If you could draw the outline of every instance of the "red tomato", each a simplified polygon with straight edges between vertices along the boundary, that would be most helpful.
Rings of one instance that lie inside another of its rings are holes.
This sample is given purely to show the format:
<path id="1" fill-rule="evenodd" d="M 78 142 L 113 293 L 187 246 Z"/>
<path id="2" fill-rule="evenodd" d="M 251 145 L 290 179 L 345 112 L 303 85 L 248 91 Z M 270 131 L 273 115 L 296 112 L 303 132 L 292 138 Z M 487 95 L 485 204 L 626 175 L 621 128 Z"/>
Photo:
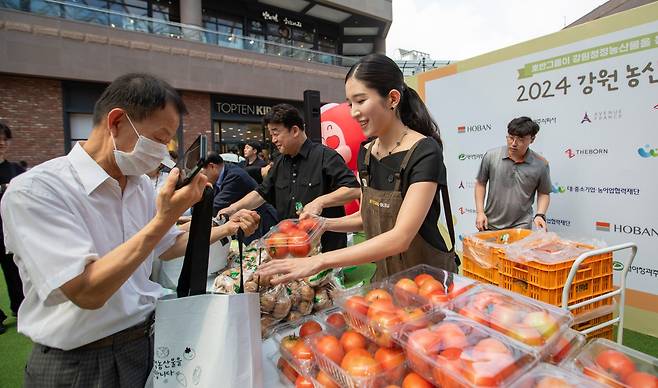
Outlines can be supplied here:
<path id="1" fill-rule="evenodd" d="M 458 325 L 451 322 L 445 322 L 431 329 L 435 333 L 437 337 L 441 342 L 441 350 L 450 349 L 462 349 L 468 345 L 467 339 L 463 331 Z"/>
<path id="2" fill-rule="evenodd" d="M 397 313 L 403 323 L 411 325 L 414 329 L 419 329 L 427 326 L 427 319 L 425 319 L 425 313 L 421 307 L 415 308 L 409 307 L 407 308 L 402 308 L 397 311 Z"/>
<path id="3" fill-rule="evenodd" d="M 625 382 L 629 387 L 634 388 L 658 388 L 658 377 L 644 372 L 633 372 L 627 376 Z"/>
<path id="4" fill-rule="evenodd" d="M 393 291 L 396 298 L 402 305 L 407 304 L 413 299 L 412 295 L 417 295 L 419 289 L 415 282 L 408 278 L 401 278 L 395 285 Z"/>
<path id="5" fill-rule="evenodd" d="M 312 334 L 323 331 L 321 326 L 318 322 L 311 320 L 309 320 L 302 325 L 300 329 L 300 337 L 303 338 Z"/>
<path id="6" fill-rule="evenodd" d="M 367 318 L 371 319 L 375 316 L 382 313 L 393 314 L 397 312 L 397 309 L 391 300 L 382 299 L 380 300 L 376 300 L 370 304 L 367 314 Z"/>
<path id="7" fill-rule="evenodd" d="M 336 337 L 331 335 L 327 335 L 317 340 L 316 345 L 317 351 L 333 361 L 338 364 L 342 360 L 344 356 L 344 352 L 340 342 Z"/>
<path id="8" fill-rule="evenodd" d="M 313 356 L 311 350 L 305 342 L 300 341 L 291 349 L 291 353 L 294 358 L 299 361 L 303 361 L 312 360 Z"/>
<path id="9" fill-rule="evenodd" d="M 297 230 L 297 227 L 293 221 L 289 220 L 283 220 L 277 225 L 279 233 L 280 232 L 285 233 L 289 233 L 290 231 Z"/>
<path id="10" fill-rule="evenodd" d="M 287 361 L 280 357 L 277 363 L 277 366 L 282 372 L 285 377 L 293 384 L 298 376 L 298 374 L 294 369 Z"/>
<path id="11" fill-rule="evenodd" d="M 327 317 L 327 321 L 326 319 L 327 324 L 337 329 L 343 329 L 346 325 L 346 323 L 344 317 L 342 313 L 336 312 L 338 313 L 333 313 Z"/>
<path id="12" fill-rule="evenodd" d="M 412 373 L 407 374 L 402 383 L 402 388 L 432 388 L 433 385 L 416 373 L 412 372 Z"/>
<path id="13" fill-rule="evenodd" d="M 349 297 L 346 301 L 345 305 L 345 309 L 348 313 L 353 313 L 362 316 L 366 316 L 369 309 L 368 304 L 365 300 L 365 298 L 359 295 Z"/>
<path id="14" fill-rule="evenodd" d="M 348 330 L 342 334 L 340 339 L 340 343 L 345 352 L 348 352 L 354 349 L 360 348 L 365 349 L 367 345 L 366 338 L 361 334 L 354 331 Z"/>
<path id="15" fill-rule="evenodd" d="M 431 366 L 425 361 L 421 355 L 425 355 L 431 358 L 436 356 L 440 350 L 441 341 L 441 337 L 428 329 L 422 329 L 411 333 L 408 338 L 406 348 L 406 352 L 410 367 L 424 375 L 429 375 L 431 372 Z"/>
<path id="16" fill-rule="evenodd" d="M 624 380 L 629 375 L 635 371 L 635 365 L 631 359 L 623 353 L 613 350 L 604 350 L 596 356 L 595 362 L 606 372 L 612 374 L 620 380 Z"/>
<path id="17" fill-rule="evenodd" d="M 266 241 L 267 252 L 272 259 L 277 259 L 284 258 L 288 253 L 288 246 L 287 248 L 288 240 L 288 234 L 284 233 L 277 232 L 272 234 Z"/>
<path id="18" fill-rule="evenodd" d="M 295 230 L 288 233 L 288 249 L 291 254 L 296 257 L 307 257 L 311 249 L 310 242 L 308 236 L 305 232 L 299 230 Z"/>
<path id="19" fill-rule="evenodd" d="M 373 330 L 376 344 L 385 347 L 394 347 L 393 338 L 397 333 L 400 328 L 402 321 L 396 312 L 390 313 L 383 312 L 374 315 L 370 320 L 369 325 Z"/>
<path id="20" fill-rule="evenodd" d="M 444 287 L 442 283 L 436 280 L 432 279 L 427 279 L 429 280 L 424 281 L 418 292 L 419 295 L 424 298 L 428 298 L 430 294 L 437 291 L 444 292 Z"/>
<path id="21" fill-rule="evenodd" d="M 309 234 L 318 228 L 318 221 L 315 219 L 311 217 L 312 218 L 307 218 L 303 220 L 301 220 L 297 226 L 299 230 L 302 230 Z"/>
<path id="22" fill-rule="evenodd" d="M 432 371 L 432 375 L 436 383 L 440 385 L 443 388 L 460 388 L 464 385 L 458 381 L 458 376 L 463 375 L 463 366 L 462 362 L 459 358 L 462 350 L 452 349 L 442 352 L 436 359 L 436 366 Z"/>
<path id="23" fill-rule="evenodd" d="M 380 373 L 381 369 L 378 362 L 368 354 L 362 354 L 366 350 L 356 349 L 347 353 L 347 354 L 341 363 L 341 367 L 350 375 L 356 377 L 371 377 Z M 354 354 L 350 354 L 353 352 L 359 352 Z"/>
<path id="24" fill-rule="evenodd" d="M 507 335 L 529 345 L 534 346 L 540 345 L 544 343 L 544 340 L 540 332 L 536 328 L 527 326 L 523 324 L 516 324 L 507 330 L 503 331 Z"/>
<path id="25" fill-rule="evenodd" d="M 493 354 L 492 358 L 496 357 L 495 353 L 500 353 L 507 354 L 511 355 L 509 348 L 504 344 L 498 340 L 493 338 L 485 338 L 478 343 L 473 349 L 474 352 L 479 352 L 487 354 Z"/>
<path id="26" fill-rule="evenodd" d="M 303 376 L 299 375 L 296 380 L 295 383 L 295 388 L 314 388 L 313 383 L 308 379 Z"/>
<path id="27" fill-rule="evenodd" d="M 392 296 L 386 290 L 380 289 L 372 289 L 365 295 L 365 299 L 370 305 L 374 302 L 379 300 L 383 300 L 392 302 L 393 300 Z"/>
<path id="28" fill-rule="evenodd" d="M 383 370 L 387 372 L 386 377 L 388 381 L 398 381 L 401 379 L 404 372 L 404 362 L 406 358 L 402 349 L 390 348 L 386 348 L 382 347 L 376 351 L 374 358 L 380 365 Z"/>
<path id="29" fill-rule="evenodd" d="M 299 337 L 298 337 L 294 335 L 291 335 L 284 337 L 281 342 L 281 348 L 286 350 L 286 351 L 290 352 L 295 345 L 300 341 Z"/>
<path id="30" fill-rule="evenodd" d="M 492 359 L 483 359 L 479 361 L 469 362 L 477 359 L 471 355 L 462 358 L 462 360 L 470 360 L 465 364 L 465 376 L 470 380 L 472 384 L 479 386 L 494 386 L 501 385 L 504 381 L 504 379 L 513 373 L 515 369 L 515 363 L 513 357 L 509 355 L 501 353 L 496 353 Z"/>
<path id="31" fill-rule="evenodd" d="M 421 287 L 426 280 L 436 280 L 431 275 L 427 274 L 419 274 L 421 275 L 417 275 L 414 279 L 414 281 L 419 288 Z"/>
<path id="32" fill-rule="evenodd" d="M 323 388 L 339 388 L 339 386 L 323 371 L 319 371 L 316 377 L 317 382 L 320 383 Z"/>

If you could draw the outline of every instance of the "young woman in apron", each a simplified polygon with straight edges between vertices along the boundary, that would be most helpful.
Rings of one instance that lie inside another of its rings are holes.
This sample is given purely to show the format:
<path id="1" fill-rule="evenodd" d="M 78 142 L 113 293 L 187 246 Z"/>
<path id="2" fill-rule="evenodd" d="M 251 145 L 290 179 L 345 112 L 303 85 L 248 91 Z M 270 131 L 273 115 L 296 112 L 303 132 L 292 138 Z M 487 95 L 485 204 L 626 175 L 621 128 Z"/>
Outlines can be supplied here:
<path id="1" fill-rule="evenodd" d="M 446 188 L 446 174 L 438 128 L 417 93 L 405 84 L 402 73 L 394 61 L 384 55 L 374 54 L 365 57 L 350 69 L 346 77 L 346 95 L 354 118 L 359 122 L 364 133 L 370 140 L 364 143 L 359 153 L 359 177 L 362 187 L 361 207 L 357 213 L 337 219 L 326 219 L 325 230 L 341 232 L 365 231 L 367 240 L 360 244 L 305 259 L 274 260 L 262 265 L 259 272 L 263 275 L 277 275 L 276 282 L 281 283 L 311 275 L 325 269 L 373 262 L 377 263 L 376 281 L 412 266 L 423 263 L 453 272 L 457 271 L 458 263 L 454 251 L 448 252 L 437 225 L 441 209 L 440 188 Z"/>

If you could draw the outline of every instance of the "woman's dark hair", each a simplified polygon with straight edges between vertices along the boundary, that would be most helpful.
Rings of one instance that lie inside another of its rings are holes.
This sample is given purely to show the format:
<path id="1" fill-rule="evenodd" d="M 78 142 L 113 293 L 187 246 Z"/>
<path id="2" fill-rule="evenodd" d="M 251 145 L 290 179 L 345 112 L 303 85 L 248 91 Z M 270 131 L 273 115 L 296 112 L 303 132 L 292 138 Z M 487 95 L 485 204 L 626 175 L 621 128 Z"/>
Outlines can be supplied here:
<path id="1" fill-rule="evenodd" d="M 509 135 L 511 135 L 523 137 L 529 135 L 535 137 L 538 132 L 540 128 L 538 124 L 534 121 L 528 117 L 523 116 L 514 119 L 510 121 L 507 127 Z"/>
<path id="2" fill-rule="evenodd" d="M 97 125 L 101 122 L 108 112 L 115 108 L 121 108 L 127 111 L 133 120 L 140 121 L 151 116 L 155 111 L 164 109 L 167 103 L 171 103 L 180 115 L 187 114 L 187 110 L 181 97 L 173 87 L 165 81 L 152 75 L 144 73 L 130 73 L 121 76 L 114 80 L 104 91 L 94 107 L 93 120 L 93 125 Z"/>
<path id="3" fill-rule="evenodd" d="M 351 67 L 345 78 L 345 83 L 352 77 L 362 82 L 369 88 L 376 90 L 381 97 L 387 98 L 391 90 L 396 89 L 401 93 L 401 100 L 398 106 L 397 111 L 402 122 L 410 128 L 426 136 L 430 136 L 442 145 L 438 126 L 431 116 L 425 105 L 416 91 L 405 84 L 402 72 L 396 63 L 385 55 L 377 54 L 370 54 Z"/>

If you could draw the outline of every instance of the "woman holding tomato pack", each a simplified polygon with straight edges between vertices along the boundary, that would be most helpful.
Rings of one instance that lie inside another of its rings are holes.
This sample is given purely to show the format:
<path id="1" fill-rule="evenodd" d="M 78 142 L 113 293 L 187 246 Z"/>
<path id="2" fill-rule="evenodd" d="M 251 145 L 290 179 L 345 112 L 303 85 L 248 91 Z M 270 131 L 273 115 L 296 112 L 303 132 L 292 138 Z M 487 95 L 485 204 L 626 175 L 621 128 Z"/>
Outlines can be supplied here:
<path id="1" fill-rule="evenodd" d="M 394 61 L 384 55 L 375 54 L 364 57 L 346 75 L 345 88 L 352 115 L 359 123 L 369 141 L 363 142 L 358 157 L 359 177 L 362 188 L 360 211 L 348 216 L 325 220 L 324 231 L 345 232 L 366 231 L 367 242 L 305 259 L 274 260 L 262 265 L 259 272 L 263 275 L 281 275 L 275 282 L 281 283 L 311 275 L 325 269 L 361 264 L 375 261 L 377 265 L 375 279 L 379 280 L 412 266 L 424 263 L 456 273 L 459 262 L 453 250 L 449 252 L 438 228 L 441 189 L 446 191 L 446 171 L 442 155 L 442 144 L 437 127 L 418 94 L 404 83 L 402 73 Z"/>

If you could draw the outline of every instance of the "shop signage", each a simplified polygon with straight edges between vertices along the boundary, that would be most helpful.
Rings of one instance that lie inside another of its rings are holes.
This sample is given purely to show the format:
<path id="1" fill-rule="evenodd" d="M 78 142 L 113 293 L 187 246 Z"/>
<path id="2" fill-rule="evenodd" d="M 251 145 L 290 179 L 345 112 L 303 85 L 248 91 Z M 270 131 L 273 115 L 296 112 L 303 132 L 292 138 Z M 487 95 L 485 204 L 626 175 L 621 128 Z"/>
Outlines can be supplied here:
<path id="1" fill-rule="evenodd" d="M 262 13 L 262 17 L 266 20 L 273 21 L 279 23 L 279 15 L 276 13 L 270 13 L 267 11 L 263 11 Z M 302 22 L 300 21 L 294 21 L 286 17 L 284 17 L 280 20 L 283 24 L 295 27 L 302 28 Z"/>
<path id="2" fill-rule="evenodd" d="M 258 116 L 263 116 L 271 110 L 271 106 L 251 104 L 233 103 L 222 102 L 224 103 L 217 103 L 217 109 L 220 113 L 228 115 Z"/>

